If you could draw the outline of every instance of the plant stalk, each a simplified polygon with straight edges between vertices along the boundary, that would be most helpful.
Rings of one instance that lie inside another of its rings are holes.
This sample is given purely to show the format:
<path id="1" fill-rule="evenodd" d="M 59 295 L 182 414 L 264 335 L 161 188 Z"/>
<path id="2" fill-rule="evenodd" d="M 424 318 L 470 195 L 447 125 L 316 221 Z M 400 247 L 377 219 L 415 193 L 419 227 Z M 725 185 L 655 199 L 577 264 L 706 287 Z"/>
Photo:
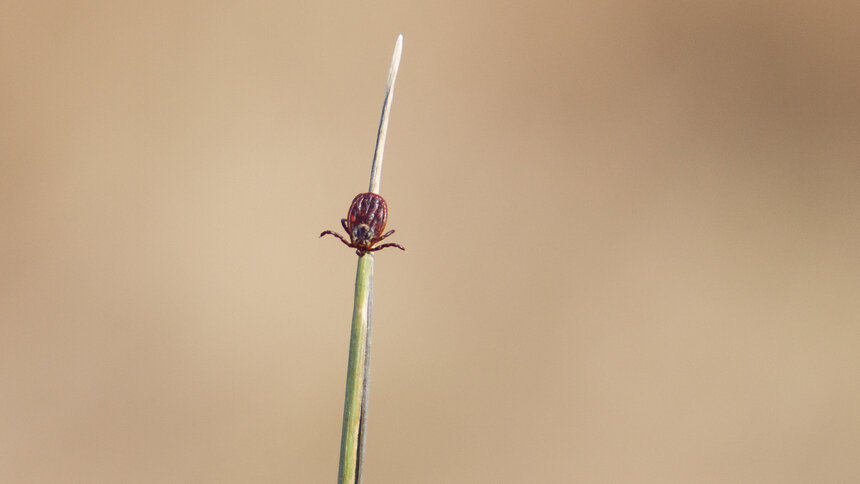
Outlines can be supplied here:
<path id="1" fill-rule="evenodd" d="M 361 484 L 366 432 L 367 410 L 369 388 L 372 302 L 373 290 L 373 255 L 368 252 L 358 258 L 350 342 L 349 358 L 344 408 L 338 479 L 338 484 Z M 369 191 L 378 194 L 381 181 L 381 168 L 391 106 L 393 98 L 394 86 L 401 58 L 403 37 L 401 33 L 397 38 L 388 77 L 375 150 L 372 164 Z"/>
<path id="2" fill-rule="evenodd" d="M 363 443 L 365 434 L 363 426 L 366 417 L 367 387 L 369 372 L 369 355 L 371 319 L 373 271 L 373 255 L 368 253 L 358 258 L 355 287 L 354 306 L 352 320 L 348 368 L 344 408 L 338 484 L 350 484 L 360 482 Z"/>

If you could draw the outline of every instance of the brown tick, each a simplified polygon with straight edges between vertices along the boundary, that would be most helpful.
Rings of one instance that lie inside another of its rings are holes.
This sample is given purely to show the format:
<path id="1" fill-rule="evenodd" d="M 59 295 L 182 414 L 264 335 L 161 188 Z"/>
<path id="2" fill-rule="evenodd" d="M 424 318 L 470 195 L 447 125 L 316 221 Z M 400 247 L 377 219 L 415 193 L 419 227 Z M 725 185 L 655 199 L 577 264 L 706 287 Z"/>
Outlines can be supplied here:
<path id="1" fill-rule="evenodd" d="M 371 192 L 358 194 L 353 200 L 348 211 L 348 217 L 340 221 L 350 239 L 348 242 L 341 234 L 328 230 L 322 232 L 320 237 L 329 234 L 338 238 L 349 247 L 356 249 L 356 255 L 361 256 L 368 252 L 373 252 L 388 247 L 395 247 L 405 251 L 405 248 L 398 244 L 388 243 L 376 246 L 374 245 L 396 232 L 393 230 L 383 233 L 387 219 L 387 205 L 383 197 Z"/>

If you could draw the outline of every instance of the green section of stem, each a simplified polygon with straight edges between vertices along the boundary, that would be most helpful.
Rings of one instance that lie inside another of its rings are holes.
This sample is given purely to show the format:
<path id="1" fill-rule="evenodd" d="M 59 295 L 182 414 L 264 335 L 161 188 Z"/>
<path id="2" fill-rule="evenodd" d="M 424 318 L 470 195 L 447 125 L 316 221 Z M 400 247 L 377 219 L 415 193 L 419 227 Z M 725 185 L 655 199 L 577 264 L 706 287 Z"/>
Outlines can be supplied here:
<path id="1" fill-rule="evenodd" d="M 338 478 L 338 484 L 352 484 L 360 482 L 361 461 L 360 444 L 364 435 L 363 423 L 366 406 L 370 329 L 372 296 L 373 256 L 368 253 L 358 258 L 348 366 Z"/>

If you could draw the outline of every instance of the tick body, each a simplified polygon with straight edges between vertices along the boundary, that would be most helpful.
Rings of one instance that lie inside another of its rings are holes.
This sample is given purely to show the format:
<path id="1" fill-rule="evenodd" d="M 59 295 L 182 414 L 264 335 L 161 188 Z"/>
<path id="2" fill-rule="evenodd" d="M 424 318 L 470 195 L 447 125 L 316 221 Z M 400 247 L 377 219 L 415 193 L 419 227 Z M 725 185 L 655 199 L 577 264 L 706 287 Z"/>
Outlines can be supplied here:
<path id="1" fill-rule="evenodd" d="M 349 237 L 349 241 L 339 234 L 329 230 L 322 232 L 320 237 L 328 234 L 337 237 L 347 246 L 356 249 L 356 255 L 361 256 L 368 252 L 373 252 L 388 247 L 395 247 L 405 251 L 405 248 L 398 244 L 390 243 L 379 245 L 374 245 L 396 232 L 392 230 L 384 232 L 387 220 L 388 209 L 386 202 L 383 197 L 375 193 L 369 192 L 359 194 L 354 198 L 349 208 L 347 218 L 340 220 Z"/>

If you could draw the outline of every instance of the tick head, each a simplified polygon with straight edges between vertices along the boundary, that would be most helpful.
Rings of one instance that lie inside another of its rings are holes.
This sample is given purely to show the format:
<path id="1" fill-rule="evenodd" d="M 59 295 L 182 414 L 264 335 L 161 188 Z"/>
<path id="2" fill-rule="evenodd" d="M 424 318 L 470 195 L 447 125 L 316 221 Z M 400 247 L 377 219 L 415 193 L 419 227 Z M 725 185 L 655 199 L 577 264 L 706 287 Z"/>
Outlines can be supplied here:
<path id="1" fill-rule="evenodd" d="M 366 247 L 370 247 L 374 236 L 374 231 L 372 231 L 370 226 L 366 224 L 358 224 L 353 228 L 352 233 L 353 243 L 357 246 Z"/>

